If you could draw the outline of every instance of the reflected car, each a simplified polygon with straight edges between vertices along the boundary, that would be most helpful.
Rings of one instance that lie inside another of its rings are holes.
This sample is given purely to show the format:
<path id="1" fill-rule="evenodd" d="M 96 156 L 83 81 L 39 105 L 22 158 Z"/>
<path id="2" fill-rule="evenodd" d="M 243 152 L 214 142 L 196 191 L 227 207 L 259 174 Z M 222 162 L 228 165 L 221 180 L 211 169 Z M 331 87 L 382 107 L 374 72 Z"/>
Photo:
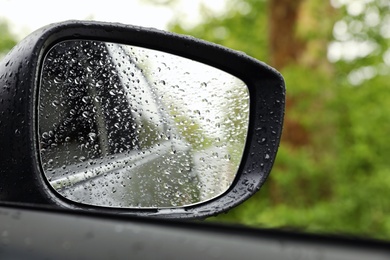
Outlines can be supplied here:
<path id="1" fill-rule="evenodd" d="M 98 206 L 113 207 L 169 207 L 195 204 L 200 201 L 200 183 L 197 174 L 193 169 L 193 158 L 191 146 L 185 139 L 180 137 L 174 123 L 167 114 L 167 110 L 159 97 L 158 89 L 153 88 L 143 71 L 128 53 L 130 49 L 118 44 L 93 41 L 64 41 L 52 47 L 46 56 L 42 72 L 39 105 L 39 131 L 42 167 L 50 184 L 59 194 L 72 201 Z"/>

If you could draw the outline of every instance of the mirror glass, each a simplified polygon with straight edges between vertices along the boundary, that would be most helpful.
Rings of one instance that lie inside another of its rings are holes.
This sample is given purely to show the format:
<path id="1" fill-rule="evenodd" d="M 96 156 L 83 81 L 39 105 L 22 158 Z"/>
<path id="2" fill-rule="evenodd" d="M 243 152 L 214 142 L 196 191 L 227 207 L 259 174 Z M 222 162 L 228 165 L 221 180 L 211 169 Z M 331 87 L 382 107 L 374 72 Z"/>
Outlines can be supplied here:
<path id="1" fill-rule="evenodd" d="M 222 194 L 231 186 L 240 163 L 245 144 L 249 118 L 249 95 L 246 85 L 239 79 L 225 72 L 205 64 L 171 54 L 144 48 L 98 41 L 71 40 L 59 43 L 52 47 L 45 57 L 41 73 L 38 107 L 38 129 L 39 151 L 43 172 L 49 183 L 60 195 L 75 202 L 98 206 L 128 208 L 144 208 L 181 207 L 203 202 Z"/>

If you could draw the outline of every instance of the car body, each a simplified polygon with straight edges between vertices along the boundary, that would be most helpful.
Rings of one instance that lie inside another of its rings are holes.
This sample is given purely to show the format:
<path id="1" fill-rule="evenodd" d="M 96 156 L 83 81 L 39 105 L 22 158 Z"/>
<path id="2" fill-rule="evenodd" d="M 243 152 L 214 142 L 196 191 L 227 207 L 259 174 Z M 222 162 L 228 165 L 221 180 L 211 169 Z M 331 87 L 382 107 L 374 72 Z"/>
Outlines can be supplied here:
<path id="1" fill-rule="evenodd" d="M 384 259 L 388 259 L 389 253 L 389 244 L 383 241 L 311 234 L 273 229 L 257 229 L 240 226 L 223 225 L 156 218 L 133 217 L 129 216 L 58 210 L 20 205 L 3 206 L 0 208 L 1 234 L 0 255 L 2 259 L 143 259 L 290 259 Z"/>

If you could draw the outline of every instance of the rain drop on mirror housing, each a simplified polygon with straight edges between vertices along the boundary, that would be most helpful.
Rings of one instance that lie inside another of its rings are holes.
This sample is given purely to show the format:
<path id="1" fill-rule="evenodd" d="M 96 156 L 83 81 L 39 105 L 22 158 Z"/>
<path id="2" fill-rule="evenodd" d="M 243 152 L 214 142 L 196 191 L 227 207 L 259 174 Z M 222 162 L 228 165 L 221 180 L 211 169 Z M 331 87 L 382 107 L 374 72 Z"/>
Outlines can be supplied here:
<path id="1" fill-rule="evenodd" d="M 69 21 L 47 26 L 32 33 L 11 50 L 0 63 L 0 159 L 1 203 L 49 206 L 60 209 L 86 210 L 95 212 L 175 218 L 203 218 L 228 210 L 247 199 L 262 187 L 271 170 L 281 137 L 284 110 L 285 90 L 283 78 L 275 69 L 242 53 L 191 37 L 166 32 L 154 29 L 118 24 L 95 22 Z"/>

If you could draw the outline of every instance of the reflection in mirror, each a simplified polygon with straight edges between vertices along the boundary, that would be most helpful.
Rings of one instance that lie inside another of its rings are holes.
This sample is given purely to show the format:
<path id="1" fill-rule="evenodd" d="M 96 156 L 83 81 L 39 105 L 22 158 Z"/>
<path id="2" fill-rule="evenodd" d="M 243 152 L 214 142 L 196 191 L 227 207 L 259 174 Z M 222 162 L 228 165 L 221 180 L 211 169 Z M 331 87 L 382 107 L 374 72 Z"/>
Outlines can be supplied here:
<path id="1" fill-rule="evenodd" d="M 98 206 L 129 208 L 142 208 L 181 207 L 207 201 L 220 195 L 231 186 L 236 174 L 244 148 L 249 119 L 249 96 L 246 85 L 239 79 L 225 72 L 204 64 L 170 54 L 143 48 L 104 42 L 75 40 L 58 43 L 47 53 L 43 63 L 39 94 L 38 129 L 40 154 L 43 171 L 49 183 L 60 195 L 75 202 Z"/>

